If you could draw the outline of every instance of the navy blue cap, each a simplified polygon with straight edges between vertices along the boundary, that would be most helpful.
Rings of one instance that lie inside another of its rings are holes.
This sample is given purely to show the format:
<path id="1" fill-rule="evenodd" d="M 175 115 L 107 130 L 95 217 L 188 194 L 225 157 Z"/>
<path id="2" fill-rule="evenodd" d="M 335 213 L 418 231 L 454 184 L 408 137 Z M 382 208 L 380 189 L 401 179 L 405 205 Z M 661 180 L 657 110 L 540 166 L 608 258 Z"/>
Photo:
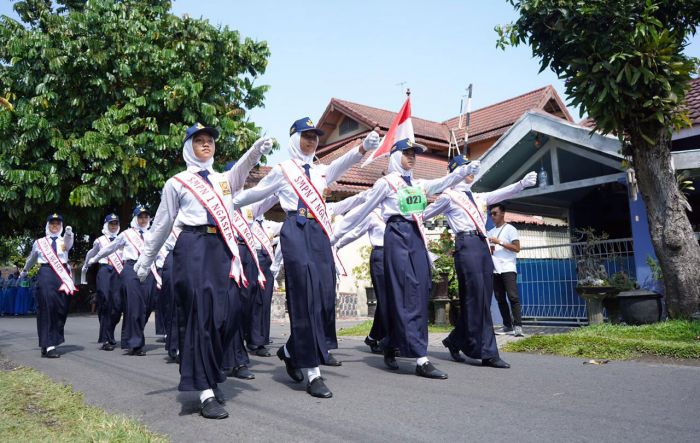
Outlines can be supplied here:
<path id="1" fill-rule="evenodd" d="M 448 164 L 448 168 L 449 172 L 452 172 L 460 166 L 469 164 L 470 160 L 466 159 L 464 156 L 460 155 L 456 155 Z"/>
<path id="2" fill-rule="evenodd" d="M 103 223 L 108 223 L 114 221 L 119 222 L 119 218 L 116 214 L 112 213 L 111 213 L 106 216 L 105 217 Z"/>
<path id="3" fill-rule="evenodd" d="M 403 151 L 413 149 L 418 152 L 422 153 L 427 151 L 427 147 L 421 144 L 413 142 L 408 138 L 407 138 L 396 141 L 392 147 L 390 153 L 392 154 L 397 151 Z"/>
<path id="4" fill-rule="evenodd" d="M 216 140 L 219 136 L 219 132 L 214 128 L 205 126 L 200 123 L 196 123 L 196 124 L 190 127 L 186 131 L 185 137 L 183 143 L 194 136 L 196 134 L 200 132 L 205 132 L 210 135 Z"/>
<path id="5" fill-rule="evenodd" d="M 49 222 L 55 220 L 59 220 L 57 221 L 63 222 L 63 218 L 60 214 L 56 213 L 52 213 L 47 217 L 46 221 Z"/>
<path id="6" fill-rule="evenodd" d="M 150 217 L 151 213 L 144 205 L 138 205 L 134 208 L 133 212 L 133 216 L 137 216 L 144 213 L 148 214 Z"/>
<path id="7" fill-rule="evenodd" d="M 225 172 L 231 170 L 236 163 L 235 159 L 234 161 L 228 162 L 225 166 L 224 170 Z"/>
<path id="8" fill-rule="evenodd" d="M 315 127 L 314 123 L 312 121 L 309 117 L 305 117 L 295 121 L 290 128 L 289 136 L 290 136 L 298 132 L 300 133 L 303 132 L 312 131 L 320 137 L 324 135 L 323 131 Z"/>

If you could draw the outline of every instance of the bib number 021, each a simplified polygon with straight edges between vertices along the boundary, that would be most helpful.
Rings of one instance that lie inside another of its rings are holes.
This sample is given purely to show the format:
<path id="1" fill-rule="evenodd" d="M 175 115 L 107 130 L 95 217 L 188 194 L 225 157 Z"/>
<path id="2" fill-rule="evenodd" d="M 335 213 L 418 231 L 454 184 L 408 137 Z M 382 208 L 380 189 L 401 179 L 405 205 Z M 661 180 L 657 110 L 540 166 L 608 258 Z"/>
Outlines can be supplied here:
<path id="1" fill-rule="evenodd" d="M 398 190 L 399 209 L 402 215 L 409 215 L 423 212 L 423 211 L 427 205 L 427 199 L 422 188 L 418 186 L 411 186 L 407 187 L 404 187 Z"/>

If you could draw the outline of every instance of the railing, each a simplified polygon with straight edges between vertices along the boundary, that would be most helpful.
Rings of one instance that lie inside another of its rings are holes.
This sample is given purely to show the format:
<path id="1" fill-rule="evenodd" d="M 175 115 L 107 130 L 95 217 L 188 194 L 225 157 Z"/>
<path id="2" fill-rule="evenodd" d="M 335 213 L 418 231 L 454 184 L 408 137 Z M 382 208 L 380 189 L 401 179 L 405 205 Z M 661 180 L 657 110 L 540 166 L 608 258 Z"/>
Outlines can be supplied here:
<path id="1" fill-rule="evenodd" d="M 517 261 L 518 277 L 518 287 L 524 320 L 539 323 L 586 323 L 586 303 L 574 292 L 577 282 L 577 262 L 585 258 L 596 260 L 603 265 L 609 277 L 618 272 L 623 272 L 633 280 L 636 278 L 633 253 L 633 243 L 631 237 L 590 243 L 582 242 L 521 248 Z"/>

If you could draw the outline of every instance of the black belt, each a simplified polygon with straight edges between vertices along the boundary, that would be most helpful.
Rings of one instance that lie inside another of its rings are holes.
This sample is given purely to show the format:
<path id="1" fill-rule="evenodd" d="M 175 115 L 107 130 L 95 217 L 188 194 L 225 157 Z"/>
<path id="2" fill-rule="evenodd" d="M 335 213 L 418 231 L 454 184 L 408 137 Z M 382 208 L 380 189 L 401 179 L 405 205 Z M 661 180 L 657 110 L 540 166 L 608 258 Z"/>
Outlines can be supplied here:
<path id="1" fill-rule="evenodd" d="M 136 260 L 127 260 L 123 263 L 130 265 L 132 265 L 136 263 Z"/>
<path id="2" fill-rule="evenodd" d="M 312 212 L 307 209 L 303 208 L 301 208 L 297 211 L 287 211 L 287 215 L 291 217 L 292 216 L 299 216 L 304 217 L 308 219 L 315 219 L 315 217 Z"/>
<path id="3" fill-rule="evenodd" d="M 215 226 L 208 225 L 192 226 L 184 225 L 186 226 L 182 226 L 182 230 L 207 234 L 217 234 L 219 231 L 217 227 Z"/>
<path id="4" fill-rule="evenodd" d="M 387 223 L 394 222 L 402 222 L 413 223 L 414 221 L 415 220 L 410 220 L 400 215 L 392 215 L 387 221 Z"/>
<path id="5" fill-rule="evenodd" d="M 43 263 L 45 264 L 41 264 L 40 267 L 51 267 L 51 265 L 47 263 Z M 60 263 L 65 267 L 67 267 L 67 264 L 65 263 Z"/>
<path id="6" fill-rule="evenodd" d="M 470 230 L 468 231 L 464 231 L 456 234 L 456 238 L 471 236 L 474 236 L 482 238 L 486 238 L 480 231 L 476 230 Z"/>
<path id="7" fill-rule="evenodd" d="M 375 246 L 374 245 L 373 250 L 382 250 L 383 248 L 383 246 Z"/>

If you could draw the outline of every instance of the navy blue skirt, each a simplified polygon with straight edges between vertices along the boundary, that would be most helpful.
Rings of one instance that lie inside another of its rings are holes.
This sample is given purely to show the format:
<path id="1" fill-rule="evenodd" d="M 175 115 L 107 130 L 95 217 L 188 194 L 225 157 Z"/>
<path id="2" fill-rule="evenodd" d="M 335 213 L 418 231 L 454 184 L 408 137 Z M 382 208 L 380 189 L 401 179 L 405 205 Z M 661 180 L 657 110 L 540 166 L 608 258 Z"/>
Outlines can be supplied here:
<path id="1" fill-rule="evenodd" d="M 150 272 L 144 283 L 140 282 L 133 268 L 135 261 L 130 260 L 124 263 L 124 268 L 122 274 L 121 296 L 123 313 L 123 317 L 121 335 L 121 349 L 127 349 L 142 348 L 145 344 L 144 330 L 147 318 L 147 305 L 150 295 L 150 288 L 156 283 L 153 276 Z"/>
<path id="2" fill-rule="evenodd" d="M 162 285 L 160 293 L 160 301 L 159 310 L 164 319 L 166 336 L 165 349 L 173 356 L 177 350 L 178 342 L 177 338 L 179 334 L 177 325 L 175 305 L 175 294 L 172 281 L 173 254 L 171 251 L 166 257 L 161 271 Z"/>
<path id="3" fill-rule="evenodd" d="M 246 340 L 249 345 L 257 347 L 268 345 L 270 334 L 271 303 L 274 284 L 274 278 L 270 267 L 272 263 L 272 258 L 263 250 L 258 250 L 257 255 L 260 266 L 265 276 L 266 283 L 264 288 L 256 282 L 256 295 L 252 307 L 250 317 L 250 328 Z"/>
<path id="4" fill-rule="evenodd" d="M 222 238 L 218 235 L 183 230 L 179 236 L 173 251 L 172 278 L 175 296 L 179 334 L 180 370 L 180 381 L 178 389 L 182 391 L 202 390 L 214 388 L 226 379 L 223 363 L 224 353 L 231 347 L 234 337 L 240 326 L 240 304 L 238 286 L 229 276 L 232 255 Z"/>
<path id="5" fill-rule="evenodd" d="M 384 235 L 384 266 L 387 308 L 387 329 L 389 336 L 389 346 L 398 349 L 402 357 L 417 358 L 427 356 L 428 334 L 428 308 L 431 285 L 431 270 L 427 252 L 416 223 L 397 216 L 389 219 Z"/>
<path id="6" fill-rule="evenodd" d="M 380 341 L 388 336 L 386 328 L 388 321 L 386 314 L 386 287 L 384 269 L 384 254 L 383 247 L 374 247 L 370 255 L 370 275 L 376 298 L 376 302 L 374 318 L 371 330 L 369 336 L 374 339 Z"/>
<path id="7" fill-rule="evenodd" d="M 479 359 L 499 357 L 490 310 L 491 299 L 493 291 L 493 261 L 488 247 L 483 239 L 475 236 L 461 236 L 456 239 L 455 246 L 455 267 L 458 279 L 460 303 L 460 312 L 455 329 L 448 335 L 448 340 L 470 358 Z"/>
<path id="8" fill-rule="evenodd" d="M 314 368 L 326 361 L 329 349 L 337 346 L 335 335 L 335 290 L 336 280 L 335 267 L 329 240 L 319 224 L 314 220 L 308 220 L 302 225 L 296 222 L 297 216 L 290 216 L 284 222 L 280 234 L 285 271 L 285 285 L 291 332 L 287 345 L 294 366 L 300 368 Z"/>
<path id="9" fill-rule="evenodd" d="M 240 300 L 240 311 L 238 325 L 230 347 L 226 351 L 224 357 L 223 366 L 225 371 L 242 366 L 247 366 L 250 362 L 248 354 L 245 348 L 244 339 L 246 331 L 250 323 L 250 308 L 255 288 L 257 276 L 257 268 L 249 250 L 245 245 L 239 243 L 239 253 L 243 267 L 243 271 L 248 281 L 248 286 L 242 284 L 238 289 Z"/>
<path id="10" fill-rule="evenodd" d="M 98 343 L 105 343 L 116 344 L 114 333 L 115 328 L 121 317 L 121 280 L 119 275 L 111 265 L 107 264 L 100 264 L 96 279 L 96 304 L 99 323 L 99 330 Z"/>
<path id="11" fill-rule="evenodd" d="M 68 312 L 70 300 L 69 296 L 63 292 L 59 291 L 62 281 L 49 265 L 42 265 L 39 270 L 36 293 L 37 313 L 37 329 L 40 348 L 46 348 L 52 346 L 58 346 L 64 342 L 64 329 Z"/>

